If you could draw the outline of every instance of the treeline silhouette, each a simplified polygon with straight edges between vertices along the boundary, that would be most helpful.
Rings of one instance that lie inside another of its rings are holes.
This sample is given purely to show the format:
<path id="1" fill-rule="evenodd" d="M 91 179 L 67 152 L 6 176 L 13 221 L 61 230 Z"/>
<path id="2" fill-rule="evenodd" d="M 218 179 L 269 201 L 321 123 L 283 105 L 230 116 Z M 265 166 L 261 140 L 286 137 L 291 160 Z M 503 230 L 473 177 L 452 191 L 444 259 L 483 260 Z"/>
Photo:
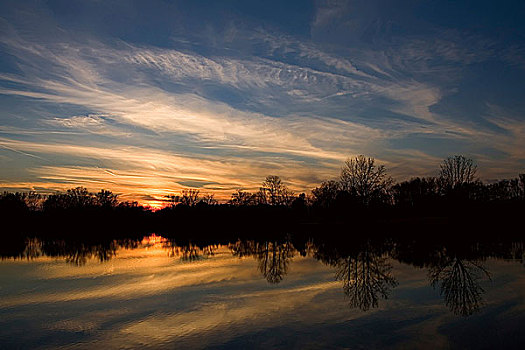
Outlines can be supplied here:
<path id="1" fill-rule="evenodd" d="M 347 306 L 365 311 L 379 307 L 382 301 L 387 300 L 399 283 L 394 273 L 392 262 L 396 261 L 426 270 L 428 283 L 440 292 L 444 303 L 454 314 L 468 316 L 478 311 L 484 303 L 484 290 L 481 284 L 491 279 L 491 274 L 485 265 L 488 258 L 525 262 L 525 248 L 523 239 L 508 239 L 498 235 L 474 239 L 458 237 L 395 237 L 384 235 L 371 238 L 341 234 L 332 236 L 339 238 L 313 237 L 302 235 L 273 235 L 271 239 L 240 239 L 232 242 L 225 239 L 198 240 L 166 238 L 154 236 L 153 244 L 160 243 L 170 256 L 189 263 L 212 257 L 220 246 L 227 246 L 232 255 L 240 258 L 253 257 L 257 262 L 257 267 L 261 275 L 268 283 L 277 284 L 285 279 L 296 256 L 308 256 L 334 269 L 334 279 L 340 282 Z M 150 238 L 121 239 L 103 239 L 87 241 L 56 239 L 19 238 L 19 245 L 1 245 L 0 254 L 1 259 L 33 259 L 44 256 L 60 258 L 71 264 L 83 266 L 90 258 L 104 262 L 117 256 L 119 249 L 146 246 L 152 243 Z"/>
<path id="2" fill-rule="evenodd" d="M 227 203 L 220 203 L 211 195 L 202 195 L 198 189 L 183 190 L 179 195 L 168 195 L 164 198 L 166 206 L 159 211 L 131 202 L 119 201 L 118 195 L 106 189 L 94 194 L 82 187 L 71 188 L 64 193 L 42 195 L 35 192 L 21 193 L 4 192 L 0 197 L 0 210 L 3 236 L 13 235 L 96 236 L 110 234 L 129 238 L 130 231 L 140 235 L 148 232 L 191 237 L 212 237 L 218 235 L 234 239 L 247 232 L 255 236 L 259 233 L 304 231 L 335 232 L 340 230 L 325 230 L 326 225 L 348 226 L 360 234 L 395 230 L 405 233 L 431 229 L 442 234 L 460 232 L 464 235 L 479 234 L 481 230 L 495 230 L 518 233 L 515 227 L 521 227 L 521 216 L 525 208 L 525 174 L 520 174 L 517 178 L 490 183 L 484 183 L 476 177 L 477 167 L 472 160 L 459 155 L 445 159 L 439 167 L 439 177 L 416 178 L 395 184 L 383 165 L 377 165 L 375 159 L 361 155 L 347 160 L 342 167 L 340 178 L 323 182 L 309 193 L 296 194 L 287 187 L 278 176 L 267 176 L 259 190 L 253 193 L 238 189 Z"/>

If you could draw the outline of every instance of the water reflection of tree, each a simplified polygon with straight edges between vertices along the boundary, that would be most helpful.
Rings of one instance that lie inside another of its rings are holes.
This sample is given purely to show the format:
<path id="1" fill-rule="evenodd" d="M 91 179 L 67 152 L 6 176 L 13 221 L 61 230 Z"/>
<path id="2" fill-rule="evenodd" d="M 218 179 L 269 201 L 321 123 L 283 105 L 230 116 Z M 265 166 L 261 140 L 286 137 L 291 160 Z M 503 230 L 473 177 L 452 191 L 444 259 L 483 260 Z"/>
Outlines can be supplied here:
<path id="1" fill-rule="evenodd" d="M 379 306 L 379 300 L 388 298 L 392 289 L 399 285 L 392 273 L 392 266 L 388 260 L 394 244 L 389 240 L 381 240 L 362 239 L 355 237 L 352 241 L 344 240 L 337 245 L 323 243 L 315 245 L 313 257 L 327 265 L 334 267 L 336 271 L 336 280 L 343 282 L 343 290 L 350 306 L 365 311 Z"/>
<path id="2" fill-rule="evenodd" d="M 48 242 L 43 242 L 43 250 L 47 256 L 64 257 L 65 262 L 79 266 L 85 265 L 89 259 L 96 259 L 100 262 L 108 261 L 113 258 L 120 247 L 117 241 L 112 241 L 94 244 L 81 243 L 77 242 L 73 243 L 67 243 L 63 241 L 52 241 Z"/>
<path id="3" fill-rule="evenodd" d="M 509 259 L 516 260 L 520 261 L 521 264 L 525 266 L 525 246 L 523 242 L 512 242 L 509 254 Z"/>
<path id="4" fill-rule="evenodd" d="M 102 262 L 110 260 L 115 256 L 118 249 L 122 247 L 129 248 L 133 248 L 137 246 L 136 240 L 129 239 L 105 241 L 106 242 L 86 242 L 57 240 L 53 239 L 43 240 L 36 238 L 26 238 L 22 249 L 11 256 L 15 258 L 30 260 L 45 256 L 64 259 L 68 263 L 79 266 L 85 265 L 89 259 L 95 259 Z"/>
<path id="5" fill-rule="evenodd" d="M 432 286 L 439 286 L 441 295 L 444 297 L 445 303 L 449 309 L 457 315 L 468 316 L 479 310 L 483 300 L 484 289 L 480 285 L 480 280 L 484 277 L 490 278 L 488 271 L 482 266 L 481 262 L 473 260 L 463 259 L 456 257 L 448 257 L 443 259 L 440 263 L 429 268 L 429 276 Z"/>
<path id="6" fill-rule="evenodd" d="M 191 262 L 203 259 L 214 255 L 216 250 L 218 249 L 218 245 L 208 245 L 203 247 L 190 243 L 179 246 L 173 241 L 169 240 L 164 243 L 163 247 L 168 250 L 168 255 L 171 257 L 180 257 L 181 260 L 187 262 Z"/>
<path id="7" fill-rule="evenodd" d="M 387 257 L 376 254 L 367 249 L 365 249 L 352 256 L 343 257 L 339 259 L 336 264 L 336 279 L 343 282 L 343 290 L 349 301 L 351 308 L 359 308 L 364 311 L 377 307 L 380 299 L 387 299 L 392 288 L 397 287 L 397 282 L 391 272 L 393 266 L 388 263 Z"/>
<path id="8" fill-rule="evenodd" d="M 239 241 L 229 246 L 233 255 L 239 257 L 250 256 L 254 256 L 258 262 L 258 268 L 259 270 L 269 283 L 276 284 L 282 281 L 284 277 L 287 273 L 289 264 L 295 253 L 295 249 L 290 242 L 278 243 L 280 242 L 269 242 Z"/>

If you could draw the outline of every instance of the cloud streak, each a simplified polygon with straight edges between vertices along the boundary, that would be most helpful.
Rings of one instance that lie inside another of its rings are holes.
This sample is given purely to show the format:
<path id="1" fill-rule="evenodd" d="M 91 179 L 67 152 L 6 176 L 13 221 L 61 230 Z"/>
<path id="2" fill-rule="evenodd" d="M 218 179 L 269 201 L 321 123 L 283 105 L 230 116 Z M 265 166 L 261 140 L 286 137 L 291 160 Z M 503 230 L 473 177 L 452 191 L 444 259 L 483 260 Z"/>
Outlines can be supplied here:
<path id="1" fill-rule="evenodd" d="M 49 185 L 79 182 L 117 186 L 125 193 L 143 186 L 141 193 L 154 190 L 171 191 L 179 189 L 179 181 L 198 181 L 221 184 L 209 190 L 225 191 L 235 187 L 255 188 L 264 175 L 278 173 L 298 191 L 309 190 L 317 181 L 338 176 L 339 165 L 347 157 L 362 153 L 374 156 L 389 166 L 395 176 L 402 179 L 410 175 L 429 175 L 446 153 L 430 145 L 433 140 L 450 140 L 462 152 L 480 159 L 484 176 L 511 176 L 525 162 L 522 150 L 523 118 L 519 111 L 510 111 L 505 105 L 487 104 L 485 120 L 491 120 L 490 128 L 478 117 L 455 118 L 443 113 L 443 100 L 454 95 L 463 74 L 462 65 L 474 66 L 494 57 L 498 47 L 496 42 L 477 35 L 462 36 L 452 30 L 443 30 L 431 40 L 413 34 L 374 46 L 352 39 L 353 46 L 338 45 L 338 34 L 329 40 L 330 45 L 321 43 L 330 22 L 336 31 L 346 26 L 347 5 L 338 3 L 333 6 L 321 6 L 311 25 L 311 40 L 305 40 L 267 26 L 249 29 L 243 24 L 232 25 L 229 32 L 210 34 L 218 46 L 227 44 L 235 49 L 208 51 L 197 41 L 203 33 L 196 33 L 197 43 L 175 37 L 171 47 L 132 43 L 121 39 L 96 35 L 75 35 L 75 31 L 59 30 L 48 17 L 42 26 L 51 35 L 28 33 L 23 24 L 3 20 L 0 43 L 13 62 L 10 69 L 0 71 L 0 95 L 8 101 L 24 101 L 28 107 L 12 102 L 1 119 L 1 153 L 21 174 L 19 179 L 0 173 L 4 187 L 15 188 L 31 182 Z M 519 44 L 499 56 L 516 63 Z M 363 20 L 352 24 L 363 25 L 374 12 L 365 8 Z M 39 157 L 30 167 L 24 157 Z M 374 27 L 374 35 L 385 35 L 380 29 Z M 361 10 L 361 5 L 352 3 L 354 11 Z M 504 160 L 493 154 L 505 154 Z M 424 137 L 429 144 L 419 142 Z"/>

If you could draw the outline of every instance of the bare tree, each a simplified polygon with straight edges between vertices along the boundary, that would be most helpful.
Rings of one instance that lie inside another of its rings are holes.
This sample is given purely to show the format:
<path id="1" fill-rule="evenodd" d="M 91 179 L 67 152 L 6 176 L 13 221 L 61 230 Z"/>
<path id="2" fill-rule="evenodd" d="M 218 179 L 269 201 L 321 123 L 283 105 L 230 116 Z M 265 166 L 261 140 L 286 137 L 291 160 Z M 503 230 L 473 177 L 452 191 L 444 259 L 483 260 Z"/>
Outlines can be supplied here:
<path id="1" fill-rule="evenodd" d="M 525 200 L 525 174 L 519 174 L 518 177 L 518 182 L 520 197 Z"/>
<path id="2" fill-rule="evenodd" d="M 192 206 L 196 205 L 199 201 L 199 190 L 195 189 L 189 189 L 187 190 L 182 190 L 180 198 L 180 203 L 184 205 L 191 206 Z"/>
<path id="3" fill-rule="evenodd" d="M 43 204 L 45 197 L 33 191 L 24 194 L 24 199 L 27 206 L 29 210 L 36 211 L 41 210 L 43 206 Z"/>
<path id="4" fill-rule="evenodd" d="M 203 203 L 209 205 L 214 205 L 218 204 L 218 201 L 215 199 L 214 194 L 208 194 L 206 195 L 205 195 L 201 198 L 200 203 Z"/>
<path id="5" fill-rule="evenodd" d="M 312 190 L 313 200 L 314 204 L 321 207 L 327 208 L 331 207 L 336 200 L 338 194 L 341 189 L 341 183 L 336 181 L 331 180 L 331 181 L 322 182 L 320 186 Z"/>
<path id="6" fill-rule="evenodd" d="M 116 207 L 118 203 L 118 195 L 111 192 L 112 191 L 102 189 L 102 190 L 95 194 L 96 202 L 99 205 L 103 207 Z"/>
<path id="7" fill-rule="evenodd" d="M 438 179 L 434 177 L 421 178 L 417 177 L 397 184 L 392 187 L 392 193 L 394 197 L 396 205 L 407 207 L 416 207 L 434 200 L 438 197 L 440 188 Z"/>
<path id="8" fill-rule="evenodd" d="M 213 194 L 209 194 L 199 197 L 200 191 L 196 189 L 186 189 L 182 190 L 180 195 L 166 195 L 166 200 L 169 204 L 167 205 L 172 208 L 173 208 L 179 204 L 189 206 L 194 206 L 200 203 L 210 205 L 214 205 L 218 203 Z"/>
<path id="9" fill-rule="evenodd" d="M 393 181 L 386 173 L 385 165 L 376 165 L 374 158 L 362 155 L 356 157 L 347 159 L 342 167 L 340 179 L 341 186 L 343 190 L 354 194 L 361 200 L 364 205 L 368 205 L 373 200 L 388 197 L 388 193 Z"/>
<path id="10" fill-rule="evenodd" d="M 180 196 L 178 195 L 167 195 L 164 197 L 166 197 L 169 204 L 169 207 L 174 208 L 179 202 L 180 204 Z"/>
<path id="11" fill-rule="evenodd" d="M 477 167 L 472 160 L 461 155 L 455 155 L 444 160 L 440 167 L 440 179 L 444 187 L 450 189 L 454 189 L 460 186 L 473 183 L 475 180 L 475 176 L 477 171 Z"/>
<path id="12" fill-rule="evenodd" d="M 267 204 L 274 205 L 289 205 L 293 199 L 294 194 L 282 182 L 279 176 L 270 175 L 267 176 L 260 189 L 260 193 L 265 199 Z"/>
<path id="13" fill-rule="evenodd" d="M 51 195 L 47 196 L 47 197 L 43 204 L 43 209 L 68 209 L 75 208 L 77 209 L 92 206 L 96 203 L 96 198 L 94 194 L 89 192 L 86 188 L 82 187 L 75 187 L 77 188 L 68 189 L 66 193 L 58 193 Z"/>
<path id="14" fill-rule="evenodd" d="M 256 203 L 256 199 L 254 194 L 239 189 L 235 192 L 233 193 L 229 202 L 229 204 L 235 205 L 238 206 L 243 206 L 252 205 Z"/>
<path id="15" fill-rule="evenodd" d="M 89 192 L 86 188 L 82 187 L 75 187 L 77 188 L 68 189 L 66 195 L 68 200 L 71 207 L 86 207 L 95 204 L 95 198 L 93 194 Z"/>

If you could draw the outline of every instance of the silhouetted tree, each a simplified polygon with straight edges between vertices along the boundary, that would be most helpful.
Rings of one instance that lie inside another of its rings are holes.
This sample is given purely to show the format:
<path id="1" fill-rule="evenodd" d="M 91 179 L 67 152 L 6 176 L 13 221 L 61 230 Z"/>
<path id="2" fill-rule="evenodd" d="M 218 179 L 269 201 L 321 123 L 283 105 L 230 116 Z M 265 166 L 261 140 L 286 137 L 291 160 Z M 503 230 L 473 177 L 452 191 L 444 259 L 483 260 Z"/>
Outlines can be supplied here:
<path id="1" fill-rule="evenodd" d="M 19 192 L 13 193 L 7 192 L 3 192 L 0 196 L 0 213 L 11 213 L 23 211 L 27 210 L 27 206 L 24 194 Z"/>
<path id="2" fill-rule="evenodd" d="M 122 201 L 124 202 L 119 202 L 118 207 L 120 208 L 124 208 L 129 209 L 134 208 L 143 209 L 143 207 L 139 205 L 140 204 L 136 201 Z"/>
<path id="3" fill-rule="evenodd" d="M 320 207 L 325 208 L 329 208 L 333 206 L 336 202 L 337 197 L 341 189 L 341 183 L 336 181 L 326 181 L 322 182 L 320 186 L 312 190 L 313 200 L 313 204 Z"/>
<path id="4" fill-rule="evenodd" d="M 288 189 L 286 185 L 284 185 L 279 177 L 272 175 L 267 176 L 260 189 L 261 197 L 264 197 L 266 204 L 275 205 L 290 205 L 294 195 L 293 192 Z"/>
<path id="5" fill-rule="evenodd" d="M 77 188 L 68 189 L 66 195 L 68 198 L 71 207 L 77 207 L 79 208 L 84 207 L 91 206 L 95 204 L 95 198 L 93 194 L 89 192 L 86 188 L 82 187 L 75 187 Z"/>
<path id="6" fill-rule="evenodd" d="M 199 190 L 193 189 L 189 189 L 187 190 L 183 190 L 181 193 L 180 200 L 180 204 L 188 206 L 195 206 L 199 201 Z"/>
<path id="7" fill-rule="evenodd" d="M 519 174 L 518 176 L 517 183 L 518 181 L 517 188 L 518 186 L 518 191 L 520 194 L 520 198 L 523 200 L 525 200 L 525 174 Z"/>
<path id="8" fill-rule="evenodd" d="M 439 186 L 438 179 L 433 177 L 421 178 L 417 177 L 410 180 L 399 183 L 393 186 L 392 191 L 394 196 L 394 200 L 397 205 L 404 207 L 416 207 L 429 204 L 433 202 L 439 198 Z"/>
<path id="9" fill-rule="evenodd" d="M 269 204 L 266 191 L 260 188 L 254 195 L 254 201 L 256 205 L 267 205 Z"/>
<path id="10" fill-rule="evenodd" d="M 68 206 L 67 196 L 63 194 L 55 193 L 57 194 L 48 195 L 43 204 L 43 209 L 46 211 L 60 209 L 66 209 Z"/>
<path id="11" fill-rule="evenodd" d="M 439 177 L 443 185 L 447 189 L 454 189 L 464 185 L 474 183 L 477 170 L 477 165 L 474 164 L 473 160 L 460 155 L 455 155 L 444 160 L 440 167 L 440 172 Z"/>
<path id="12" fill-rule="evenodd" d="M 206 195 L 205 195 L 200 199 L 199 204 L 201 203 L 207 205 L 215 205 L 218 203 L 216 199 L 215 199 L 213 194 L 208 194 Z"/>
<path id="13" fill-rule="evenodd" d="M 518 177 L 509 181 L 509 193 L 510 199 L 514 199 L 523 200 L 525 199 L 525 174 L 519 174 Z"/>
<path id="14" fill-rule="evenodd" d="M 291 206 L 294 210 L 299 211 L 303 210 L 303 211 L 307 208 L 308 200 L 308 199 L 305 193 L 301 193 L 292 200 L 291 205 Z"/>
<path id="15" fill-rule="evenodd" d="M 346 159 L 341 171 L 340 182 L 343 190 L 357 196 L 363 205 L 367 206 L 373 202 L 384 202 L 389 200 L 389 190 L 393 180 L 387 176 L 385 167 L 382 165 L 376 165 L 374 158 L 359 155 L 358 157 Z"/>
<path id="16" fill-rule="evenodd" d="M 229 202 L 229 204 L 237 206 L 247 206 L 256 204 L 256 199 L 254 194 L 239 189 L 237 191 L 233 193 Z"/>
<path id="17" fill-rule="evenodd" d="M 95 194 L 96 202 L 98 205 L 107 208 L 112 208 L 117 206 L 118 204 L 118 195 L 113 193 L 110 191 L 102 189 L 102 190 Z"/>
<path id="18" fill-rule="evenodd" d="M 78 209 L 93 206 L 96 204 L 96 197 L 85 188 L 83 187 L 75 187 L 77 188 L 68 189 L 66 193 L 59 193 L 48 196 L 44 202 L 43 206 L 44 210 L 69 209 Z"/>
<path id="19" fill-rule="evenodd" d="M 525 199 L 525 174 L 520 174 L 518 178 L 508 180 L 504 179 L 488 185 L 486 185 L 486 194 L 484 199 L 494 201 L 517 200 L 521 200 Z"/>
<path id="20" fill-rule="evenodd" d="M 25 194 L 24 195 L 24 199 L 26 203 L 28 209 L 32 211 L 37 211 L 42 210 L 43 206 L 44 198 L 44 196 L 40 194 L 33 191 L 31 191 Z"/>
<path id="21" fill-rule="evenodd" d="M 178 204 L 180 203 L 180 196 L 178 195 L 166 195 L 165 197 L 167 198 L 168 206 L 172 208 L 173 208 Z"/>

